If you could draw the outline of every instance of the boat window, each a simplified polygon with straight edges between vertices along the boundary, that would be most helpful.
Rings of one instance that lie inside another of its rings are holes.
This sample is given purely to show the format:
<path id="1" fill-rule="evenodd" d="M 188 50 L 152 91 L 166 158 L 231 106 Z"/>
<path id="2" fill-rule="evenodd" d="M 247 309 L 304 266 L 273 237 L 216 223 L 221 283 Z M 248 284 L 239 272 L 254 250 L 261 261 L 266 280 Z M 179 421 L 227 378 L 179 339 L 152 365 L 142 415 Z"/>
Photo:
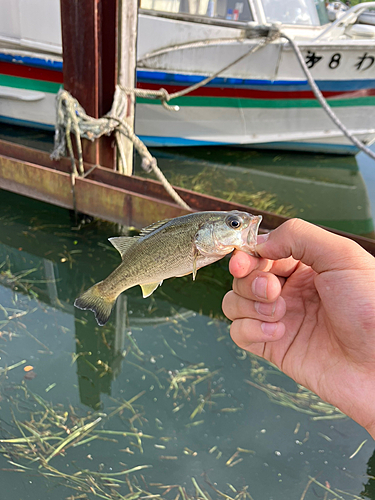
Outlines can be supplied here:
<path id="1" fill-rule="evenodd" d="M 141 9 L 147 9 L 161 12 L 189 14 L 199 16 L 205 16 L 213 18 L 217 18 L 242 21 L 249 21 L 253 20 L 250 10 L 248 0 L 244 0 L 240 1 L 236 0 L 141 0 L 140 5 Z"/>
<path id="2" fill-rule="evenodd" d="M 315 0 L 316 7 L 317 11 L 321 26 L 322 25 L 329 23 L 328 13 L 326 5 L 326 0 Z"/>
<path id="3" fill-rule="evenodd" d="M 324 0 L 284 0 L 280 2 L 273 0 L 262 0 L 265 15 L 268 22 L 282 22 L 283 24 L 304 25 L 317 26 L 328 22 L 327 14 Z"/>

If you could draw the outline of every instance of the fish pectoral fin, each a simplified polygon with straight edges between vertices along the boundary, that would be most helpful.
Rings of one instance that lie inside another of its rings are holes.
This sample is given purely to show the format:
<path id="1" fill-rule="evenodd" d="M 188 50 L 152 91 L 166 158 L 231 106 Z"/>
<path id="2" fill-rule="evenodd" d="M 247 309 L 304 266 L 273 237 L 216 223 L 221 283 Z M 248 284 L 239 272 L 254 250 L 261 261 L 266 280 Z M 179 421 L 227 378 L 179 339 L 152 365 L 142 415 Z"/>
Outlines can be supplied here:
<path id="1" fill-rule="evenodd" d="M 110 243 L 118 250 L 122 258 L 124 258 L 125 253 L 127 252 L 129 248 L 133 246 L 137 241 L 140 238 L 137 236 L 129 237 L 125 237 L 124 236 L 120 237 L 115 237 L 109 238 Z"/>
<path id="2" fill-rule="evenodd" d="M 163 282 L 163 280 L 159 282 L 146 284 L 140 285 L 142 290 L 143 298 L 146 298 L 152 294 L 158 286 L 160 286 Z"/>
<path id="3" fill-rule="evenodd" d="M 193 273 L 192 271 L 193 277 L 193 282 L 196 278 L 197 272 L 197 260 L 199 256 L 199 253 L 196 248 L 194 255 L 193 264 Z"/>

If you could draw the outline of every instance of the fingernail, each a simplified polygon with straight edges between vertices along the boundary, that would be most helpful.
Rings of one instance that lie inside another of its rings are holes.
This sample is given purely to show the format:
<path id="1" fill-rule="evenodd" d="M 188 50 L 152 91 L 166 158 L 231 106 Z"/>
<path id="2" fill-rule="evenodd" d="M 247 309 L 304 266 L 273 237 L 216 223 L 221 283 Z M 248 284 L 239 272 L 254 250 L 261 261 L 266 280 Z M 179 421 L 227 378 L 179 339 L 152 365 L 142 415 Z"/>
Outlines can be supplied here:
<path id="1" fill-rule="evenodd" d="M 257 312 L 260 314 L 271 317 L 274 316 L 275 311 L 276 307 L 276 301 L 272 303 L 265 303 L 255 302 L 254 306 Z"/>
<path id="2" fill-rule="evenodd" d="M 270 323 L 265 322 L 261 323 L 261 328 L 264 334 L 268 336 L 270 336 L 274 334 L 277 328 L 277 323 Z"/>
<path id="3" fill-rule="evenodd" d="M 270 235 L 270 233 L 264 233 L 266 234 L 261 234 L 257 236 L 257 245 L 259 245 L 266 242 L 268 239 Z"/>
<path id="4" fill-rule="evenodd" d="M 266 299 L 267 297 L 267 278 L 259 276 L 257 277 L 256 277 L 252 284 L 252 290 L 254 294 L 255 295 L 261 298 Z"/>

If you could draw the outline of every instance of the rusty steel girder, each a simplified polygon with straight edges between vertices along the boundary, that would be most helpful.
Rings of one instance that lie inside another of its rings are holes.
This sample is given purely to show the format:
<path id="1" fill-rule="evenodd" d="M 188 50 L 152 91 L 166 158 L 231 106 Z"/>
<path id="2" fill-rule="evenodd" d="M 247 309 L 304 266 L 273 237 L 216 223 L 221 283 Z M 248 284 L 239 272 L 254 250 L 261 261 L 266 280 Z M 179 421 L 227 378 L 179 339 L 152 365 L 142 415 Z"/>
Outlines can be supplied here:
<path id="1" fill-rule="evenodd" d="M 57 162 L 52 161 L 48 153 L 0 140 L 0 188 L 70 209 L 74 209 L 74 194 L 77 211 L 125 225 L 141 228 L 157 220 L 179 216 L 188 213 L 172 200 L 159 182 L 136 177 L 127 177 L 103 167 L 98 166 L 86 178 L 76 177 L 73 191 L 71 176 L 71 166 L 69 158 L 64 158 Z M 189 205 L 192 211 L 221 210 L 242 210 L 263 216 L 262 229 L 273 230 L 288 219 L 281 216 L 192 191 L 176 187 L 177 192 Z M 375 256 L 375 241 L 361 236 L 349 234 L 340 231 L 329 229 L 330 231 L 350 238 L 357 242 Z M 84 167 L 86 172 L 93 166 L 85 163 Z"/>
<path id="2" fill-rule="evenodd" d="M 63 72 L 64 88 L 74 96 L 89 115 L 98 119 L 110 110 L 117 81 L 117 66 L 118 42 L 117 38 L 118 12 L 118 0 L 60 0 L 63 53 Z M 94 143 L 83 139 L 83 154 L 86 161 L 111 168 L 115 168 L 115 147 L 111 138 L 104 137 Z"/>
<path id="3" fill-rule="evenodd" d="M 155 221 L 155 217 L 161 219 L 182 215 L 186 212 L 171 201 L 161 201 L 150 195 L 130 191 L 121 187 L 112 186 L 93 179 L 76 177 L 73 186 L 71 174 L 67 172 L 4 156 L 0 156 L 0 188 L 62 207 L 69 209 L 75 209 L 80 212 L 129 226 L 142 227 Z"/>

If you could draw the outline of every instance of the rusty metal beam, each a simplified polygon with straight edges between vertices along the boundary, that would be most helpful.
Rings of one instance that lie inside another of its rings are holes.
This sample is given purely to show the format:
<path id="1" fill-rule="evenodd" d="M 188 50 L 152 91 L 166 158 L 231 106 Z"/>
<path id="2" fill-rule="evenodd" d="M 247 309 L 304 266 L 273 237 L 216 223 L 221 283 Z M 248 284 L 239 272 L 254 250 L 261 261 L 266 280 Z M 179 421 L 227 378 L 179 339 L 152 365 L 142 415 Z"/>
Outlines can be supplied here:
<path id="1" fill-rule="evenodd" d="M 128 177 L 98 166 L 86 179 L 76 178 L 76 190 L 77 210 L 84 213 L 119 223 L 140 228 L 157 220 L 178 216 L 187 213 L 174 203 L 159 182 L 135 177 Z M 73 196 L 70 178 L 70 161 L 66 158 L 56 162 L 52 161 L 47 153 L 4 141 L 0 141 L 0 188 L 11 191 L 67 208 L 73 209 Z M 181 188 L 175 188 L 180 196 L 191 206 L 193 211 L 218 210 L 242 210 L 263 216 L 262 229 L 272 230 L 288 219 L 284 217 L 220 199 Z M 350 238 L 357 242 L 375 256 L 375 241 L 364 237 L 326 228 L 333 232 Z M 86 171 L 93 165 L 85 164 Z"/>
<path id="2" fill-rule="evenodd" d="M 63 68 L 64 88 L 72 94 L 80 103 L 89 115 L 98 118 L 109 111 L 112 103 L 114 91 L 117 79 L 117 28 L 118 4 L 117 0 L 61 0 L 60 4 L 61 12 L 63 52 L 64 63 Z M 85 160 L 92 163 L 114 168 L 115 157 L 113 140 L 105 137 L 93 143 L 87 140 L 83 141 L 83 151 Z"/>
<path id="3" fill-rule="evenodd" d="M 77 211 L 130 226 L 141 227 L 149 224 L 157 218 L 165 218 L 179 216 L 186 212 L 172 202 L 161 202 L 153 197 L 129 191 L 89 179 L 76 178 L 74 193 Z M 69 173 L 3 156 L 0 159 L 0 188 L 66 208 L 74 209 L 73 196 L 73 190 Z"/>

